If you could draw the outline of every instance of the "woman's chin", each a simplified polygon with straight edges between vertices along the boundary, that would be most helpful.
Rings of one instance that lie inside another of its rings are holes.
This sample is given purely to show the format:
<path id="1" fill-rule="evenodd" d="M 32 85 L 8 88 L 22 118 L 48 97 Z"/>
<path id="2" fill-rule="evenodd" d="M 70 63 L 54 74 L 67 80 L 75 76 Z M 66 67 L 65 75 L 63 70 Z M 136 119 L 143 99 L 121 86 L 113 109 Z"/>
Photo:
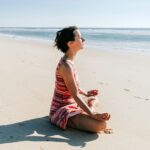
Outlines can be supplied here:
<path id="1" fill-rule="evenodd" d="M 84 46 L 81 46 L 81 49 L 84 49 Z"/>

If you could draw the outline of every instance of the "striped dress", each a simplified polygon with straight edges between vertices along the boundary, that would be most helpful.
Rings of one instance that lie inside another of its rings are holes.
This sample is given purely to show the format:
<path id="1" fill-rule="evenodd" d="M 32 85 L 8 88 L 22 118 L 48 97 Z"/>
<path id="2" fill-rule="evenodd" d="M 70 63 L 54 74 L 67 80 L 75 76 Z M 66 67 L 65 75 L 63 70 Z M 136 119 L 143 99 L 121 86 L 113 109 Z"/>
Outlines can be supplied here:
<path id="1" fill-rule="evenodd" d="M 55 88 L 54 93 L 51 104 L 49 118 L 50 122 L 63 129 L 66 129 L 66 127 L 68 119 L 69 118 L 83 112 L 83 110 L 79 107 L 75 101 L 67 88 L 63 79 L 59 72 L 59 68 L 62 63 L 65 63 L 65 61 L 70 65 L 74 75 L 74 78 L 77 88 L 79 88 L 79 82 L 75 67 L 73 62 L 69 60 L 64 60 L 65 59 L 61 58 L 56 69 L 56 75 Z"/>

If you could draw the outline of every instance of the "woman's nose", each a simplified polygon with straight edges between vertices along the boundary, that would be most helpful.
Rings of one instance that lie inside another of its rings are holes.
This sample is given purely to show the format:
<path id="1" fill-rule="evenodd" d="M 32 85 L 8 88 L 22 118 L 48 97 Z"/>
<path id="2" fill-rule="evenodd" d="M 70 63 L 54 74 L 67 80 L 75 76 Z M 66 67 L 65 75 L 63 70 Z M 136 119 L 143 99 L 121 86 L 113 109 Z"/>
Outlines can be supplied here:
<path id="1" fill-rule="evenodd" d="M 82 37 L 81 39 L 83 43 L 85 41 L 86 40 Z"/>

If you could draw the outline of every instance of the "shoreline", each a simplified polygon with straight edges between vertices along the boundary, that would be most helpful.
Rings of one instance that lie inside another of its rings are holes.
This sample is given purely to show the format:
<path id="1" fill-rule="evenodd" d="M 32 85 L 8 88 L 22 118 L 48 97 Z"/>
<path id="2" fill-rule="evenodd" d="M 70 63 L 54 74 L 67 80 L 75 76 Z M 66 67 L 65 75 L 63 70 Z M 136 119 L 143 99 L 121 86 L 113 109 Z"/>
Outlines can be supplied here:
<path id="1" fill-rule="evenodd" d="M 51 46 L 52 47 L 54 43 L 54 41 L 49 39 L 50 40 L 46 39 L 30 37 L 17 36 L 13 35 L 0 34 L 0 38 L 13 39 L 20 41 L 26 41 L 40 43 L 50 44 Z M 107 52 L 122 53 L 137 54 L 150 55 L 150 52 L 146 51 L 140 51 L 124 50 L 117 50 L 109 49 L 109 50 L 105 48 L 99 48 L 99 45 L 95 46 L 93 46 L 93 44 L 88 45 L 88 43 L 84 44 L 88 46 L 85 46 L 85 49 L 90 49 Z"/>

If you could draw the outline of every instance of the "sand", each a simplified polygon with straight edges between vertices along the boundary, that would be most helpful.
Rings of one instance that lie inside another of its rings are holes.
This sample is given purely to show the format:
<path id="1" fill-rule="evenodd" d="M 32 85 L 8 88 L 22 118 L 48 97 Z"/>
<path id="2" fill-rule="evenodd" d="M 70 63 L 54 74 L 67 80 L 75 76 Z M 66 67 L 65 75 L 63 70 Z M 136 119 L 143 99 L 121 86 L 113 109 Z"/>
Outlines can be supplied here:
<path id="1" fill-rule="evenodd" d="M 101 112 L 109 112 L 112 117 L 107 126 L 113 129 L 113 134 L 93 134 L 71 129 L 64 131 L 48 123 L 48 119 L 49 109 L 55 81 L 55 67 L 62 54 L 55 49 L 51 43 L 4 37 L 0 37 L 0 150 L 31 150 L 35 149 L 38 150 L 60 149 L 65 150 L 76 149 L 97 150 L 101 149 L 106 150 L 134 150 L 150 150 L 149 140 L 150 142 L 150 96 L 149 92 L 150 86 L 150 54 L 103 51 L 96 49 L 88 49 L 86 48 L 79 53 L 75 61 L 77 67 L 82 89 L 88 90 L 93 89 L 100 89 L 100 94 L 98 97 L 100 101 L 100 107 L 96 108 Z"/>

